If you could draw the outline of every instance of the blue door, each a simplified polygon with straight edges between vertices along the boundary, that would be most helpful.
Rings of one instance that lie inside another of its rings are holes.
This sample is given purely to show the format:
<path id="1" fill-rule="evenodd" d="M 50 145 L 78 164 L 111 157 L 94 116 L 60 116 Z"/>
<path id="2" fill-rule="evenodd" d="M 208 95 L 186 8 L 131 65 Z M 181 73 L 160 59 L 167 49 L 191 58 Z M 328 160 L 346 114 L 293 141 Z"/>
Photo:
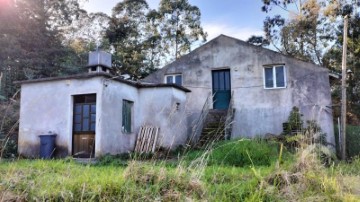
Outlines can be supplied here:
<path id="1" fill-rule="evenodd" d="M 213 108 L 216 109 L 226 109 L 229 107 L 229 103 L 231 98 L 231 88 L 230 75 L 230 71 L 231 70 L 228 69 L 224 70 L 218 70 L 212 71 L 212 75 L 213 95 L 214 93 L 213 102 Z"/>

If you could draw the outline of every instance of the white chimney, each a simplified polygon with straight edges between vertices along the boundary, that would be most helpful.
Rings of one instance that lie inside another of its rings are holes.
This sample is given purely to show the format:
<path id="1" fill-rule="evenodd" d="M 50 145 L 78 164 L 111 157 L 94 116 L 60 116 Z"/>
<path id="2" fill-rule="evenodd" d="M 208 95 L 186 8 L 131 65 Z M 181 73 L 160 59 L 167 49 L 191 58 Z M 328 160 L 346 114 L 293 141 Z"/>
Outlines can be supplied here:
<path id="1" fill-rule="evenodd" d="M 98 50 L 89 53 L 89 60 L 87 68 L 88 66 L 89 73 L 103 72 L 110 73 L 110 69 L 112 68 L 111 54 L 104 51 L 100 51 Z"/>

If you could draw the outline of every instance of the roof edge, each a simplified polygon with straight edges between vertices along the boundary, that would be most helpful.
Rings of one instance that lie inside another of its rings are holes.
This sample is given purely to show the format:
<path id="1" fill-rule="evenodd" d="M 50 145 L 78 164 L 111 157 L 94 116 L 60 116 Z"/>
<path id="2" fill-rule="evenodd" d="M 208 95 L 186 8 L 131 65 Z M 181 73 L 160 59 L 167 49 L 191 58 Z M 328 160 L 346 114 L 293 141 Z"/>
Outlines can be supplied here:
<path id="1" fill-rule="evenodd" d="M 108 73 L 102 72 L 97 72 L 95 73 L 87 73 L 64 76 L 56 77 L 51 77 L 36 79 L 30 80 L 16 81 L 12 83 L 17 84 L 19 84 L 17 85 L 36 83 L 47 82 L 64 80 L 73 79 L 84 79 L 98 77 L 104 77 L 110 80 L 112 80 L 132 86 L 138 88 L 146 88 L 167 87 L 171 87 L 185 92 L 187 93 L 192 91 L 188 89 L 182 86 L 181 86 L 174 84 L 163 84 L 147 83 L 143 83 L 139 81 L 131 81 L 120 78 L 120 76 L 115 76 Z"/>

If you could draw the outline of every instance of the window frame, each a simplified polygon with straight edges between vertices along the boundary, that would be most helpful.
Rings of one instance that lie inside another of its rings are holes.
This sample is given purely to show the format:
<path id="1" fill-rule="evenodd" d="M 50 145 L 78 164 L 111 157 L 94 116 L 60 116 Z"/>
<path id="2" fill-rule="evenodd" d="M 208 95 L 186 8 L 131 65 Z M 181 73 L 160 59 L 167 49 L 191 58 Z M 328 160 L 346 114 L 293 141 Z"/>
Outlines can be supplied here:
<path id="1" fill-rule="evenodd" d="M 268 65 L 264 66 L 263 71 L 263 83 L 264 89 L 282 89 L 287 88 L 287 79 L 286 68 L 285 64 L 277 64 L 275 65 Z M 278 87 L 277 85 L 276 68 L 279 67 L 283 67 L 284 82 L 284 86 Z M 265 70 L 267 69 L 272 69 L 273 81 L 273 86 L 271 87 L 266 87 L 266 75 Z"/>
<path id="2" fill-rule="evenodd" d="M 178 85 L 180 84 L 176 84 L 176 76 L 181 76 L 181 82 L 180 86 L 184 85 L 183 84 L 183 77 L 181 73 L 176 73 L 178 74 L 169 74 L 164 76 L 164 83 L 167 84 L 174 84 Z M 167 80 L 168 77 L 172 77 L 172 83 L 168 83 Z"/>
<path id="3" fill-rule="evenodd" d="M 121 129 L 123 133 L 127 134 L 131 134 L 133 131 L 133 118 L 134 114 L 133 112 L 134 102 L 130 100 L 123 99 L 122 102 L 122 122 Z M 126 116 L 125 111 L 127 106 L 130 106 L 130 108 L 128 112 L 130 113 L 130 117 Z M 129 124 L 130 125 L 125 125 L 125 124 Z"/>
<path id="4" fill-rule="evenodd" d="M 85 94 L 83 95 L 74 95 L 73 114 L 72 122 L 73 126 L 72 131 L 76 134 L 95 134 L 96 128 L 96 98 L 96 94 Z M 84 109 L 86 105 L 88 108 L 88 113 L 84 113 Z M 77 111 L 77 107 L 80 107 L 80 111 L 78 113 Z M 77 129 L 77 125 L 79 125 L 81 129 L 77 130 Z M 87 125 L 86 129 L 83 128 L 86 123 Z M 77 115 L 79 118 L 80 116 L 79 120 L 76 120 Z M 94 117 L 94 120 L 91 119 Z M 94 126 L 93 128 L 92 130 L 92 126 Z"/>

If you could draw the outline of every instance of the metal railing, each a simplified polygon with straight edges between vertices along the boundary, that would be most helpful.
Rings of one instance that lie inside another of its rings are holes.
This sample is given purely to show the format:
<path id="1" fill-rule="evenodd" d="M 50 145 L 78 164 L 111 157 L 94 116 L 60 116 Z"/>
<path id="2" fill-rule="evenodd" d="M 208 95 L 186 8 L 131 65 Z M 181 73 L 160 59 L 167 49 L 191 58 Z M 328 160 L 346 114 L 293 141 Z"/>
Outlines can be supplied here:
<path id="1" fill-rule="evenodd" d="M 225 121 L 225 129 L 224 127 L 225 133 L 225 139 L 227 140 L 231 138 L 232 128 L 232 126 L 234 122 L 235 108 L 233 108 L 234 104 L 234 91 L 232 91 L 228 109 Z"/>
<path id="2" fill-rule="evenodd" d="M 204 122 L 205 122 L 207 116 L 210 109 L 210 105 L 213 97 L 213 94 L 210 92 L 207 97 L 204 104 L 198 119 L 196 122 L 196 123 L 192 128 L 192 133 L 190 138 L 188 142 L 190 143 L 188 144 L 193 144 L 195 139 L 196 142 L 196 138 L 199 138 L 204 126 Z"/>

